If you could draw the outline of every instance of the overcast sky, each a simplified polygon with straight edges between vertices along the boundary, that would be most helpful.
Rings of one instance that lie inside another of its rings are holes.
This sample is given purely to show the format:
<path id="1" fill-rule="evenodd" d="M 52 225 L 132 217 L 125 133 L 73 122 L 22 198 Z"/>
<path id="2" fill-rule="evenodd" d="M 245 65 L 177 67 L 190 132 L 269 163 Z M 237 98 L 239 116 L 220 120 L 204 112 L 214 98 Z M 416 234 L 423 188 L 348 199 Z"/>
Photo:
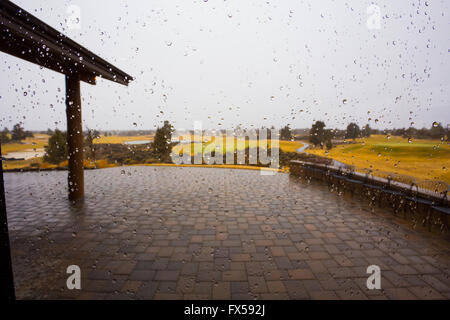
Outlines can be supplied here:
<path id="1" fill-rule="evenodd" d="M 294 128 L 310 127 L 314 120 L 323 120 L 328 127 L 344 128 L 351 120 L 361 125 L 368 123 L 375 128 L 410 127 L 430 127 L 434 120 L 445 124 L 450 123 L 450 0 L 415 1 L 403 0 L 378 1 L 234 0 L 175 0 L 125 1 L 105 0 L 49 1 L 13 0 L 16 4 L 134 77 L 134 81 L 127 87 L 99 79 L 97 85 L 82 84 L 82 105 L 84 126 L 103 130 L 122 129 L 153 129 L 167 119 L 178 128 L 192 128 L 194 121 L 202 121 L 205 128 L 230 128 L 240 124 L 245 127 L 280 126 L 287 124 Z M 65 130 L 64 76 L 0 52 L 2 78 L 0 86 L 0 126 L 10 128 L 20 120 L 28 130 L 41 130 L 58 127 Z M 73 28 L 73 15 L 67 9 L 72 5 L 80 7 L 80 29 Z M 379 6 L 381 17 L 378 30 L 376 11 L 366 11 L 371 4 Z"/>

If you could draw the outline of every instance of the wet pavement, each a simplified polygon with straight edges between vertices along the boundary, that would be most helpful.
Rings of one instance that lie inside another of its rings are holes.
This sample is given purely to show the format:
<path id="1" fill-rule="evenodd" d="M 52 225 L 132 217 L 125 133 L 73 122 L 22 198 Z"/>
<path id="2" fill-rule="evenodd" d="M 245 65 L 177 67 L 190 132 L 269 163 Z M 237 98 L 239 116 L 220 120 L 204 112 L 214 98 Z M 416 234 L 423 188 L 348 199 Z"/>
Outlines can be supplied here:
<path id="1" fill-rule="evenodd" d="M 387 210 L 368 207 L 367 203 L 330 193 L 326 185 L 304 183 L 284 172 L 271 176 L 260 175 L 259 171 L 203 168 L 150 167 L 135 166 L 85 171 L 86 198 L 82 204 L 70 205 L 66 197 L 67 172 L 43 172 L 5 173 L 6 196 L 17 298 L 26 299 L 290 299 L 450 299 L 450 242 L 442 237 L 412 228 Z M 381 269 L 381 290 L 368 290 L 366 286 L 368 265 L 378 265 Z M 66 286 L 68 265 L 78 265 L 81 269 L 81 290 L 69 290 Z"/>

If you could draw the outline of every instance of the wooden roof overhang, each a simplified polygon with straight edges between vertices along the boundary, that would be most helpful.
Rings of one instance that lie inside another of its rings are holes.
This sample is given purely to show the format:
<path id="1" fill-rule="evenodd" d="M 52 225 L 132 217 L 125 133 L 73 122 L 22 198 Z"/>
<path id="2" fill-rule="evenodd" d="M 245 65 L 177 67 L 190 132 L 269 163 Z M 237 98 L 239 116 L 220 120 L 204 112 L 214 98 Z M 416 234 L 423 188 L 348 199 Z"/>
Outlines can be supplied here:
<path id="1" fill-rule="evenodd" d="M 129 75 L 56 30 L 10 1 L 4 0 L 0 0 L 0 50 L 17 57 L 39 65 L 66 75 L 70 75 L 76 72 L 79 76 L 79 80 L 92 84 L 96 84 L 96 77 L 99 77 L 125 85 L 134 79 Z"/>

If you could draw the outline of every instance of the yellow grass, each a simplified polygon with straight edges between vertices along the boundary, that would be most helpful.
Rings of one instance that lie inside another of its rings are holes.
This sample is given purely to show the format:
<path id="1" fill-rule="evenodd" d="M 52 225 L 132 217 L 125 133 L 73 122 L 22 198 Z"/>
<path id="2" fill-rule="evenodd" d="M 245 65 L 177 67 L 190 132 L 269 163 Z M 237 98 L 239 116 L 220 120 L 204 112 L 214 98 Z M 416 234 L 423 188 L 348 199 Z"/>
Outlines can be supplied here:
<path id="1" fill-rule="evenodd" d="M 11 170 L 29 168 L 33 168 L 32 164 L 39 164 L 34 168 L 47 169 L 62 168 L 68 166 L 68 161 L 65 161 L 58 164 L 52 164 L 44 162 L 43 161 L 42 157 L 38 157 L 40 158 L 35 158 L 27 160 L 21 160 L 3 161 L 3 170 Z M 114 167 L 118 165 L 112 164 L 105 160 L 98 160 L 94 162 L 90 160 L 84 160 L 83 163 L 85 169 L 102 168 Z"/>
<path id="2" fill-rule="evenodd" d="M 113 135 L 115 136 L 100 136 L 100 138 L 96 139 L 94 139 L 94 143 L 97 144 L 123 144 L 126 142 L 133 141 L 137 141 L 148 140 L 153 141 L 154 136 L 152 135 L 129 136 L 119 136 Z"/>
<path id="3" fill-rule="evenodd" d="M 36 135 L 32 138 L 27 138 L 20 143 L 12 142 L 4 144 L 1 145 L 2 150 L 2 154 L 5 155 L 11 152 L 18 152 L 23 151 L 29 149 L 41 149 L 45 147 L 47 145 L 49 136 L 45 134 L 34 134 Z"/>
<path id="4" fill-rule="evenodd" d="M 22 151 L 35 148 L 43 148 L 47 145 L 49 136 L 45 134 L 36 134 L 34 138 L 28 138 L 21 143 L 10 143 L 2 145 L 2 151 L 4 155 L 10 152 Z M 34 163 L 38 163 L 40 168 L 54 168 L 67 166 L 67 161 L 57 165 L 42 162 L 42 158 L 34 158 L 29 160 L 25 160 L 3 161 L 3 169 L 15 169 L 28 168 Z M 129 141 L 137 141 L 148 140 L 153 141 L 154 135 L 146 135 L 144 136 L 102 136 L 94 141 L 95 144 L 122 144 Z M 296 141 L 279 141 L 279 146 L 282 151 L 287 152 L 294 152 L 304 145 L 300 142 Z M 248 147 L 255 147 L 259 144 L 257 140 L 250 140 L 240 145 L 227 147 L 225 142 L 222 151 L 225 152 L 234 152 L 236 149 L 241 150 Z M 85 168 L 103 168 L 116 166 L 115 164 L 111 164 L 104 160 L 98 160 L 94 163 L 88 160 L 85 160 L 84 165 Z M 203 137 L 204 142 L 202 147 L 204 152 L 212 151 L 215 146 L 211 141 L 211 137 Z M 174 146 L 174 151 L 181 150 L 181 145 Z M 200 137 L 194 136 L 190 138 L 196 141 L 200 141 Z M 231 166 L 225 165 L 223 167 L 237 168 L 236 166 L 230 165 Z M 194 147 L 194 142 L 191 145 L 192 151 Z M 253 166 L 249 166 L 252 170 L 256 167 Z M 240 168 L 248 166 L 237 166 Z M 270 139 L 268 143 L 270 147 Z"/>
<path id="5" fill-rule="evenodd" d="M 7 161 L 3 161 L 3 169 L 6 170 L 21 169 L 30 167 L 33 163 L 36 163 L 40 165 L 38 166 L 42 166 L 42 158 L 32 158 L 34 159 L 24 160 L 17 160 Z"/>
<path id="6" fill-rule="evenodd" d="M 18 152 L 30 149 L 43 149 L 48 143 L 49 135 L 45 134 L 35 134 L 33 138 L 27 138 L 20 143 L 12 143 L 2 144 L 2 154 L 5 155 L 11 152 Z M 67 166 L 67 162 L 64 162 L 58 165 L 51 164 L 43 162 L 42 157 L 25 160 L 3 161 L 3 169 L 7 170 L 29 168 L 34 163 L 38 163 L 40 168 L 44 169 L 62 167 Z M 153 141 L 153 135 L 148 135 L 144 136 L 107 136 L 109 137 L 102 136 L 98 139 L 93 140 L 95 144 L 122 144 L 128 141 L 137 141 L 148 140 Z M 116 166 L 114 164 L 110 164 L 105 160 L 98 160 L 95 164 L 88 160 L 84 160 L 84 168 L 103 168 Z"/>
<path id="7" fill-rule="evenodd" d="M 235 141 L 235 144 L 227 145 L 226 140 L 224 138 L 221 146 L 218 142 L 217 145 L 214 140 L 209 140 L 203 144 L 197 143 L 191 143 L 190 154 L 194 154 L 194 148 L 196 147 L 204 152 L 210 152 L 214 150 L 218 151 L 222 150 L 222 153 L 233 152 L 237 150 L 241 151 L 247 147 L 254 148 L 260 145 L 258 140 L 248 140 L 239 142 Z M 284 141 L 280 140 L 278 143 L 281 150 L 285 152 L 296 152 L 297 149 L 303 146 L 303 143 L 296 141 Z M 173 147 L 173 152 L 181 152 L 184 147 L 184 151 L 189 151 L 189 147 L 185 145 L 179 144 Z M 268 146 L 271 147 L 270 139 L 268 141 Z"/>
<path id="8" fill-rule="evenodd" d="M 254 170 L 259 170 L 268 171 L 283 172 L 283 170 L 281 169 L 277 169 L 265 167 L 252 166 L 242 165 L 231 165 L 227 164 L 221 165 L 208 165 L 184 164 L 176 165 L 178 164 L 158 163 L 154 163 L 150 164 L 134 164 L 129 166 L 149 166 L 170 167 L 194 167 L 215 168 L 226 168 L 233 169 Z"/>
<path id="9" fill-rule="evenodd" d="M 302 143 L 298 141 L 279 141 L 279 145 L 281 150 L 285 152 L 295 152 L 304 145 Z"/>
<path id="10" fill-rule="evenodd" d="M 350 165 L 354 165 L 359 170 L 372 169 L 374 175 L 385 177 L 391 174 L 413 177 L 419 181 L 428 180 L 440 180 L 450 183 L 450 174 L 449 170 L 450 160 L 450 147 L 448 143 L 437 140 L 413 140 L 410 142 L 405 138 L 380 135 L 373 135 L 369 138 L 359 139 L 353 144 L 338 145 L 328 152 L 323 149 L 307 149 L 306 152 L 331 158 Z"/>

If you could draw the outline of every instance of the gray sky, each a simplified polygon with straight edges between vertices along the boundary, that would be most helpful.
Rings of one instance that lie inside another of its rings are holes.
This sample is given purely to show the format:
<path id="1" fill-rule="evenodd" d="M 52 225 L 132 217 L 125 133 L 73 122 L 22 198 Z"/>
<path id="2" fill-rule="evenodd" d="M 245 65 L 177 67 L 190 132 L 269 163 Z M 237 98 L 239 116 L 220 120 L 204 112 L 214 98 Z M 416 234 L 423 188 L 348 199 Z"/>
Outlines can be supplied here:
<path id="1" fill-rule="evenodd" d="M 430 127 L 433 121 L 450 123 L 450 2 L 446 0 L 431 1 L 363 1 L 359 0 L 333 1 L 280 0 L 276 1 L 248 0 L 183 0 L 121 1 L 107 0 L 48 1 L 13 0 L 20 6 L 134 77 L 134 81 L 127 87 L 99 79 L 96 86 L 82 83 L 83 115 L 85 126 L 100 129 L 153 129 L 165 119 L 169 120 L 178 128 L 192 128 L 194 121 L 202 121 L 205 128 L 230 128 L 239 124 L 246 126 L 282 126 L 288 123 L 295 128 L 310 127 L 313 120 L 322 120 L 330 127 L 344 128 L 351 120 L 361 125 L 368 123 L 375 128 L 408 127 L 413 122 L 416 127 Z M 21 120 L 27 130 L 40 130 L 58 127 L 65 130 L 64 76 L 0 52 L 2 79 L 0 86 L 0 127 L 10 127 Z M 71 4 L 80 7 L 80 29 L 68 28 L 68 8 Z M 371 3 L 379 6 L 381 14 L 380 29 L 370 29 L 377 16 L 366 12 Z"/>

